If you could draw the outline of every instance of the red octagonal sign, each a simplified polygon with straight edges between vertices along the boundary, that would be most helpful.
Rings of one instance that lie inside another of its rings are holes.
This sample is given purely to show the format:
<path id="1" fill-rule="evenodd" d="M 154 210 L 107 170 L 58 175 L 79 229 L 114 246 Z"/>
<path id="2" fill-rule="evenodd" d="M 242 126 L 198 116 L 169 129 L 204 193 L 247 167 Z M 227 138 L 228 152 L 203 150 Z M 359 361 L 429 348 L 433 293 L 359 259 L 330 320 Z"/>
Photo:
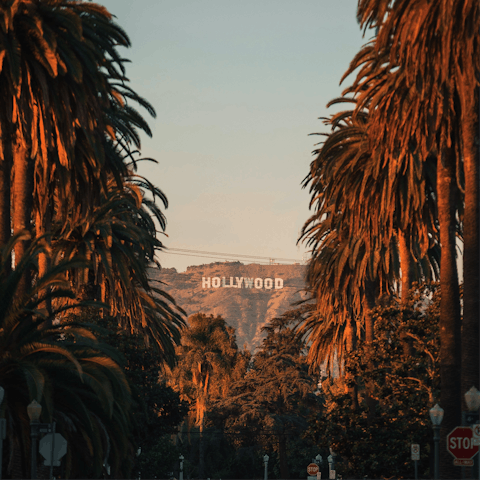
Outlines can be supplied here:
<path id="1" fill-rule="evenodd" d="M 307 473 L 311 476 L 312 476 L 316 475 L 319 470 L 319 468 L 318 464 L 314 463 L 310 463 L 307 467 Z"/>
<path id="2" fill-rule="evenodd" d="M 479 450 L 478 446 L 473 445 L 473 430 L 469 427 L 456 427 L 447 435 L 447 449 L 455 458 L 454 465 L 473 465 L 473 458 Z"/>

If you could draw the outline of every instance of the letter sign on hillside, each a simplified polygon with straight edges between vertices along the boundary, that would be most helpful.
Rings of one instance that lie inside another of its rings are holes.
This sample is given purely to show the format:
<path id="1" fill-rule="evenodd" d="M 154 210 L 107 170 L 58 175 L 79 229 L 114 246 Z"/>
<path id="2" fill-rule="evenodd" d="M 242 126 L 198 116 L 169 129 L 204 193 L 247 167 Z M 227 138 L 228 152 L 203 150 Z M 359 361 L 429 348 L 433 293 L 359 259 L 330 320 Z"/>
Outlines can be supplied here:
<path id="1" fill-rule="evenodd" d="M 454 466 L 470 466 L 474 465 L 473 458 L 477 453 L 480 447 L 474 445 L 473 436 L 473 432 L 471 427 L 457 427 L 449 433 L 447 437 L 447 449 L 454 457 Z"/>
<path id="2" fill-rule="evenodd" d="M 230 276 L 232 277 L 202 277 L 202 289 L 219 288 L 232 288 L 261 289 L 270 290 L 274 289 L 276 290 L 284 288 L 284 281 L 280 278 L 258 278 L 236 277 Z"/>

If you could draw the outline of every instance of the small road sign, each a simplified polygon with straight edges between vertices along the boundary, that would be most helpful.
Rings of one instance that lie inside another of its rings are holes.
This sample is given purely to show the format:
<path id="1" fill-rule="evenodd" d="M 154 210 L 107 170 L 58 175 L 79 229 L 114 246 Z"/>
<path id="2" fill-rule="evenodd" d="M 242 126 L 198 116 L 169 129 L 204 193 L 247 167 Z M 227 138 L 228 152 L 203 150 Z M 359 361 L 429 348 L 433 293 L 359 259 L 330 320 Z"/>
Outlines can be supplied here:
<path id="1" fill-rule="evenodd" d="M 447 435 L 447 450 L 451 453 L 454 458 L 454 465 L 459 466 L 469 466 L 473 465 L 473 457 L 478 453 L 479 447 L 473 444 L 473 430 L 469 427 L 456 427 Z"/>
<path id="2" fill-rule="evenodd" d="M 49 466 L 51 465 L 52 451 L 52 447 L 54 448 L 53 455 L 53 466 L 60 466 L 60 459 L 66 454 L 67 450 L 67 441 L 60 433 L 50 434 L 52 433 L 46 435 L 40 440 L 39 445 L 39 451 L 41 455 L 45 458 L 44 465 Z M 55 435 L 55 440 L 53 443 L 53 435 Z"/>
<path id="3" fill-rule="evenodd" d="M 315 476 L 315 478 L 318 471 L 319 473 L 319 466 L 315 463 L 310 463 L 307 467 L 307 472 L 309 476 Z"/>
<path id="4" fill-rule="evenodd" d="M 420 460 L 420 445 L 418 444 L 411 444 L 411 459 L 412 461 L 416 461 Z"/>
<path id="5" fill-rule="evenodd" d="M 480 446 L 480 424 L 477 424 L 472 426 L 473 434 L 473 445 Z"/>

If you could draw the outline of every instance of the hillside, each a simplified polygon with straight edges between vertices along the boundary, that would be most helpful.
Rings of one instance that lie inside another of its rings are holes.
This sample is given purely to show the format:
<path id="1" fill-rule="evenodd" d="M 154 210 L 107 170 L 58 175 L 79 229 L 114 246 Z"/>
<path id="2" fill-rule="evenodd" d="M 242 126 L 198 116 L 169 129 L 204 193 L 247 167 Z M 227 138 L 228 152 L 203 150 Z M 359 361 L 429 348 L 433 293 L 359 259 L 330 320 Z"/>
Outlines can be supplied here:
<path id="1" fill-rule="evenodd" d="M 188 267 L 186 272 L 178 273 L 175 268 L 165 269 L 151 269 L 150 278 L 164 282 L 162 289 L 169 293 L 189 315 L 200 312 L 207 314 L 220 315 L 232 326 L 236 329 L 237 342 L 240 348 L 245 344 L 252 349 L 261 343 L 262 337 L 260 330 L 263 325 L 291 308 L 291 304 L 306 297 L 305 293 L 300 291 L 304 286 L 305 265 L 267 265 L 251 264 L 245 265 L 239 262 L 217 263 Z"/>

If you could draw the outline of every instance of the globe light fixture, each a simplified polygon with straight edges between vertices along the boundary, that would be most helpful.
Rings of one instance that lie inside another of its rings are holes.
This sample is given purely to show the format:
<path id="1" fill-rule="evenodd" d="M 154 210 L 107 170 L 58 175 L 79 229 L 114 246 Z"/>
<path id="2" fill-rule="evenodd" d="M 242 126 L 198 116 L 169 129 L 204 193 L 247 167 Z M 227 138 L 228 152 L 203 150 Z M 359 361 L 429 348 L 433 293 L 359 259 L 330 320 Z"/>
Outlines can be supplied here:
<path id="1" fill-rule="evenodd" d="M 429 410 L 430 418 L 432 422 L 434 433 L 434 450 L 435 454 L 434 459 L 434 478 L 435 480 L 439 479 L 439 452 L 440 430 L 440 425 L 443 419 L 444 411 L 437 403 L 434 407 Z"/>
<path id="2" fill-rule="evenodd" d="M 32 423 L 38 423 L 41 415 L 42 407 L 36 400 L 33 400 L 27 407 L 27 413 L 30 419 L 31 424 Z"/>
<path id="3" fill-rule="evenodd" d="M 464 396 L 467 407 L 470 412 L 474 412 L 480 409 L 480 393 L 477 389 L 476 387 L 472 386 L 468 392 L 466 392 Z"/>
<path id="4" fill-rule="evenodd" d="M 434 407 L 429 410 L 430 417 L 431 421 L 434 426 L 440 426 L 441 423 L 443 419 L 444 413 L 444 411 L 437 403 Z"/>

